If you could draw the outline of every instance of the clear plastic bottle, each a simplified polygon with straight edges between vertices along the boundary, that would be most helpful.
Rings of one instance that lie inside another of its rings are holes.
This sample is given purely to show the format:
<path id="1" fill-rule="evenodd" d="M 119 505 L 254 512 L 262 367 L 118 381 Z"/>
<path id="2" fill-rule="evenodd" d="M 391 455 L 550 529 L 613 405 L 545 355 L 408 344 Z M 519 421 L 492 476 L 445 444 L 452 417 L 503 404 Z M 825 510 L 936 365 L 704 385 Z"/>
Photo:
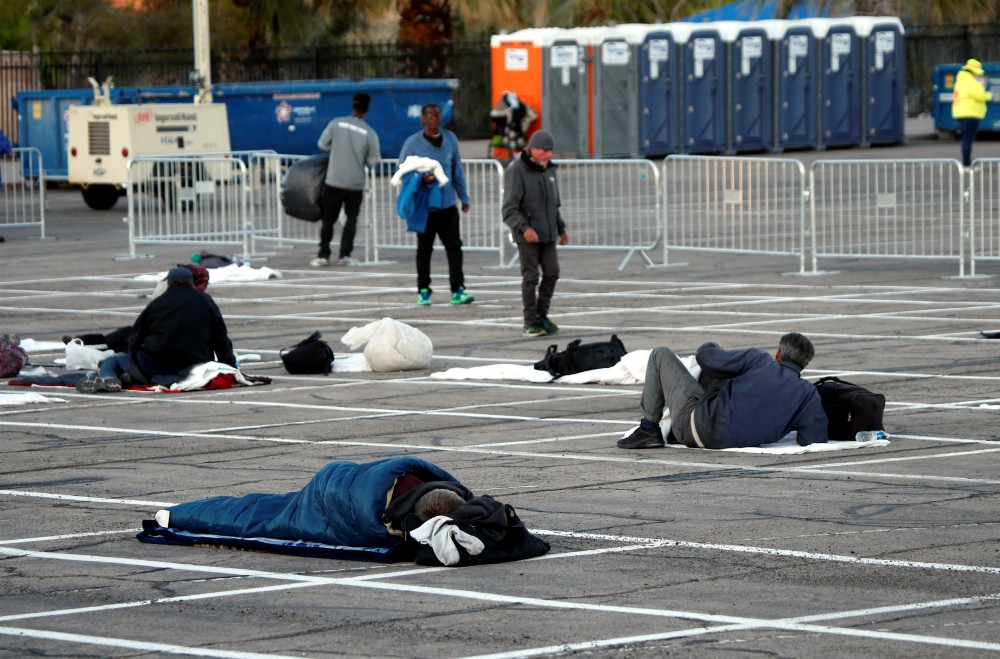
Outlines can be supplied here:
<path id="1" fill-rule="evenodd" d="M 883 430 L 870 430 L 868 431 L 861 431 L 856 433 L 855 440 L 859 442 L 878 440 L 888 439 L 889 435 Z"/>

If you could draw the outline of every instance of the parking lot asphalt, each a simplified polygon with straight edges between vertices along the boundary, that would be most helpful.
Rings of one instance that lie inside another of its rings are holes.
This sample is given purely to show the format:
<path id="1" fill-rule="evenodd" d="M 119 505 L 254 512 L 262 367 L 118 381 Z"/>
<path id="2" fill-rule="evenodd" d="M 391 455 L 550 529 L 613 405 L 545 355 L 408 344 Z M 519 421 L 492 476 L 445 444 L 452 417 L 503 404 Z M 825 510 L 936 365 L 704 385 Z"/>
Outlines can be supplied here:
<path id="1" fill-rule="evenodd" d="M 467 285 L 475 304 L 416 306 L 412 252 L 392 251 L 376 266 L 309 268 L 313 247 L 278 249 L 252 264 L 276 269 L 282 277 L 258 282 L 210 284 L 235 344 L 246 371 L 272 377 L 272 385 L 171 394 L 137 392 L 85 395 L 70 389 L 33 389 L 49 402 L 0 407 L 0 656 L 412 657 L 647 656 L 980 656 L 1000 650 L 997 627 L 1000 616 L 1000 342 L 981 338 L 980 330 L 1000 329 L 1000 264 L 984 263 L 977 278 L 955 278 L 954 262 L 840 258 L 819 276 L 787 276 L 797 265 L 790 256 L 684 253 L 684 266 L 648 269 L 636 260 L 619 272 L 620 253 L 566 251 L 551 317 L 563 328 L 555 337 L 528 339 L 521 335 L 519 274 L 486 254 L 466 253 Z M 770 350 L 785 331 L 803 331 L 816 343 L 817 355 L 803 377 L 836 375 L 885 394 L 889 445 L 793 454 L 667 449 L 625 452 L 614 444 L 638 419 L 640 386 L 438 379 L 430 376 L 453 367 L 534 363 L 549 345 L 620 337 L 630 351 L 665 345 L 689 355 L 704 341 Z M 541 559 L 458 569 L 292 557 L 259 552 L 142 544 L 134 539 L 141 522 L 166 505 L 212 496 L 296 490 L 330 460 L 368 461 L 399 455 L 416 455 L 444 467 L 472 489 L 509 503 L 553 549 Z M 28 229 L 8 229 L 0 249 L 0 331 L 44 341 L 128 324 L 147 303 L 152 283 L 142 278 L 188 260 L 192 245 L 145 245 L 148 258 L 129 259 L 124 210 L 90 211 L 72 190 L 50 190 L 46 240 Z M 319 329 L 341 359 L 350 351 L 339 340 L 347 330 L 385 317 L 411 324 L 431 337 L 435 355 L 429 368 L 415 371 L 294 376 L 282 369 L 278 352 Z M 868 150 L 869 157 L 955 157 L 959 145 L 916 136 L 907 146 Z M 447 270 L 442 249 L 434 256 L 434 279 L 443 291 Z M 35 363 L 54 364 L 57 348 L 31 354 Z M 976 155 L 988 157 L 1000 144 L 984 141 Z M 23 389 L 0 385 L 0 396 Z"/>

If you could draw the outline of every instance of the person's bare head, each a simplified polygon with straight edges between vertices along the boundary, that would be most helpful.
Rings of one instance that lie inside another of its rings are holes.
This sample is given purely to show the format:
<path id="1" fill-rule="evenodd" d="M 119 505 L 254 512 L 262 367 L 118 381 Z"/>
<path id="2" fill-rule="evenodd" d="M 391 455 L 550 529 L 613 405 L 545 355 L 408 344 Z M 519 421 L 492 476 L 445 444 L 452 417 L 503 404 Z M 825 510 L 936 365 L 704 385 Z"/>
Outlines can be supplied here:
<path id="1" fill-rule="evenodd" d="M 815 349 L 809 339 L 803 335 L 799 333 L 792 332 L 784 335 L 780 339 L 777 352 L 775 357 L 776 361 L 782 361 L 794 364 L 804 369 L 813 358 L 815 354 Z"/>
<path id="2" fill-rule="evenodd" d="M 415 504 L 415 512 L 421 519 L 425 521 L 438 516 L 449 516 L 459 507 L 465 503 L 464 499 L 454 491 L 441 488 L 431 490 L 420 497 Z"/>

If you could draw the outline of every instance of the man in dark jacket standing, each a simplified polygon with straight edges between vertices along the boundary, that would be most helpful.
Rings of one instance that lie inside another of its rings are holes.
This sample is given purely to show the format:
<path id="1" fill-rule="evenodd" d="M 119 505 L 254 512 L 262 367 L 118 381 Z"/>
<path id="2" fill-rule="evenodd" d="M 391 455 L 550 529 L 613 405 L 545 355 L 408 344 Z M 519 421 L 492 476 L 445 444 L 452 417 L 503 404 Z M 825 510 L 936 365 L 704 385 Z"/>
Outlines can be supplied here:
<path id="1" fill-rule="evenodd" d="M 569 237 L 559 210 L 560 201 L 555 172 L 556 165 L 550 162 L 554 146 L 552 134 L 544 130 L 537 130 L 530 138 L 527 149 L 506 168 L 505 175 L 505 192 L 502 207 L 503 221 L 508 225 L 518 249 L 521 266 L 524 334 L 530 338 L 557 333 L 559 328 L 548 317 L 551 300 L 560 272 L 556 244 L 568 245 Z M 542 274 L 539 285 L 539 268 Z"/>
<path id="2" fill-rule="evenodd" d="M 813 358 L 815 351 L 809 339 L 797 332 L 781 336 L 775 358 L 758 349 L 724 350 L 711 341 L 698 348 L 696 359 L 703 372 L 697 381 L 669 348 L 657 348 L 650 352 L 641 403 L 643 418 L 639 427 L 632 434 L 618 441 L 618 447 L 629 449 L 656 448 L 666 445 L 659 426 L 665 407 L 671 411 L 671 426 L 668 441 L 695 447 L 715 449 L 758 446 L 779 440 L 795 429 L 799 445 L 826 442 L 828 422 L 815 386 L 800 377 L 801 371 Z"/>
<path id="3" fill-rule="evenodd" d="M 167 276 L 168 290 L 148 304 L 135 322 L 128 352 L 116 354 L 101 361 L 99 373 L 90 372 L 75 386 L 81 393 L 112 392 L 121 391 L 123 383 L 162 384 L 179 380 L 182 372 L 194 365 L 210 361 L 217 361 L 236 367 L 237 363 L 222 315 L 214 300 L 207 294 L 194 288 L 194 280 L 190 268 L 176 267 L 169 271 Z"/>

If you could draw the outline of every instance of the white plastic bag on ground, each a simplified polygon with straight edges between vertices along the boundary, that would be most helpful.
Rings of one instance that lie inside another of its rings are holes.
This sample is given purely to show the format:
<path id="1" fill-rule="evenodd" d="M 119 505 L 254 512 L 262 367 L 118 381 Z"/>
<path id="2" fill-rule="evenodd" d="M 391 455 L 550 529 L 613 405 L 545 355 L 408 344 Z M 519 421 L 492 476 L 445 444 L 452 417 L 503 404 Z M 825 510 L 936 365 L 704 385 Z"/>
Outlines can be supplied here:
<path id="1" fill-rule="evenodd" d="M 65 345 L 65 368 L 72 370 L 97 370 L 99 362 L 105 358 L 115 354 L 114 350 L 101 350 L 85 345 L 79 338 L 75 338 Z"/>
<path id="2" fill-rule="evenodd" d="M 354 327 L 342 337 L 341 342 L 348 346 L 354 352 L 364 347 L 364 355 L 373 371 L 380 372 L 421 369 L 430 366 L 433 354 L 433 346 L 429 337 L 419 330 L 402 322 L 387 317 L 361 327 Z"/>

